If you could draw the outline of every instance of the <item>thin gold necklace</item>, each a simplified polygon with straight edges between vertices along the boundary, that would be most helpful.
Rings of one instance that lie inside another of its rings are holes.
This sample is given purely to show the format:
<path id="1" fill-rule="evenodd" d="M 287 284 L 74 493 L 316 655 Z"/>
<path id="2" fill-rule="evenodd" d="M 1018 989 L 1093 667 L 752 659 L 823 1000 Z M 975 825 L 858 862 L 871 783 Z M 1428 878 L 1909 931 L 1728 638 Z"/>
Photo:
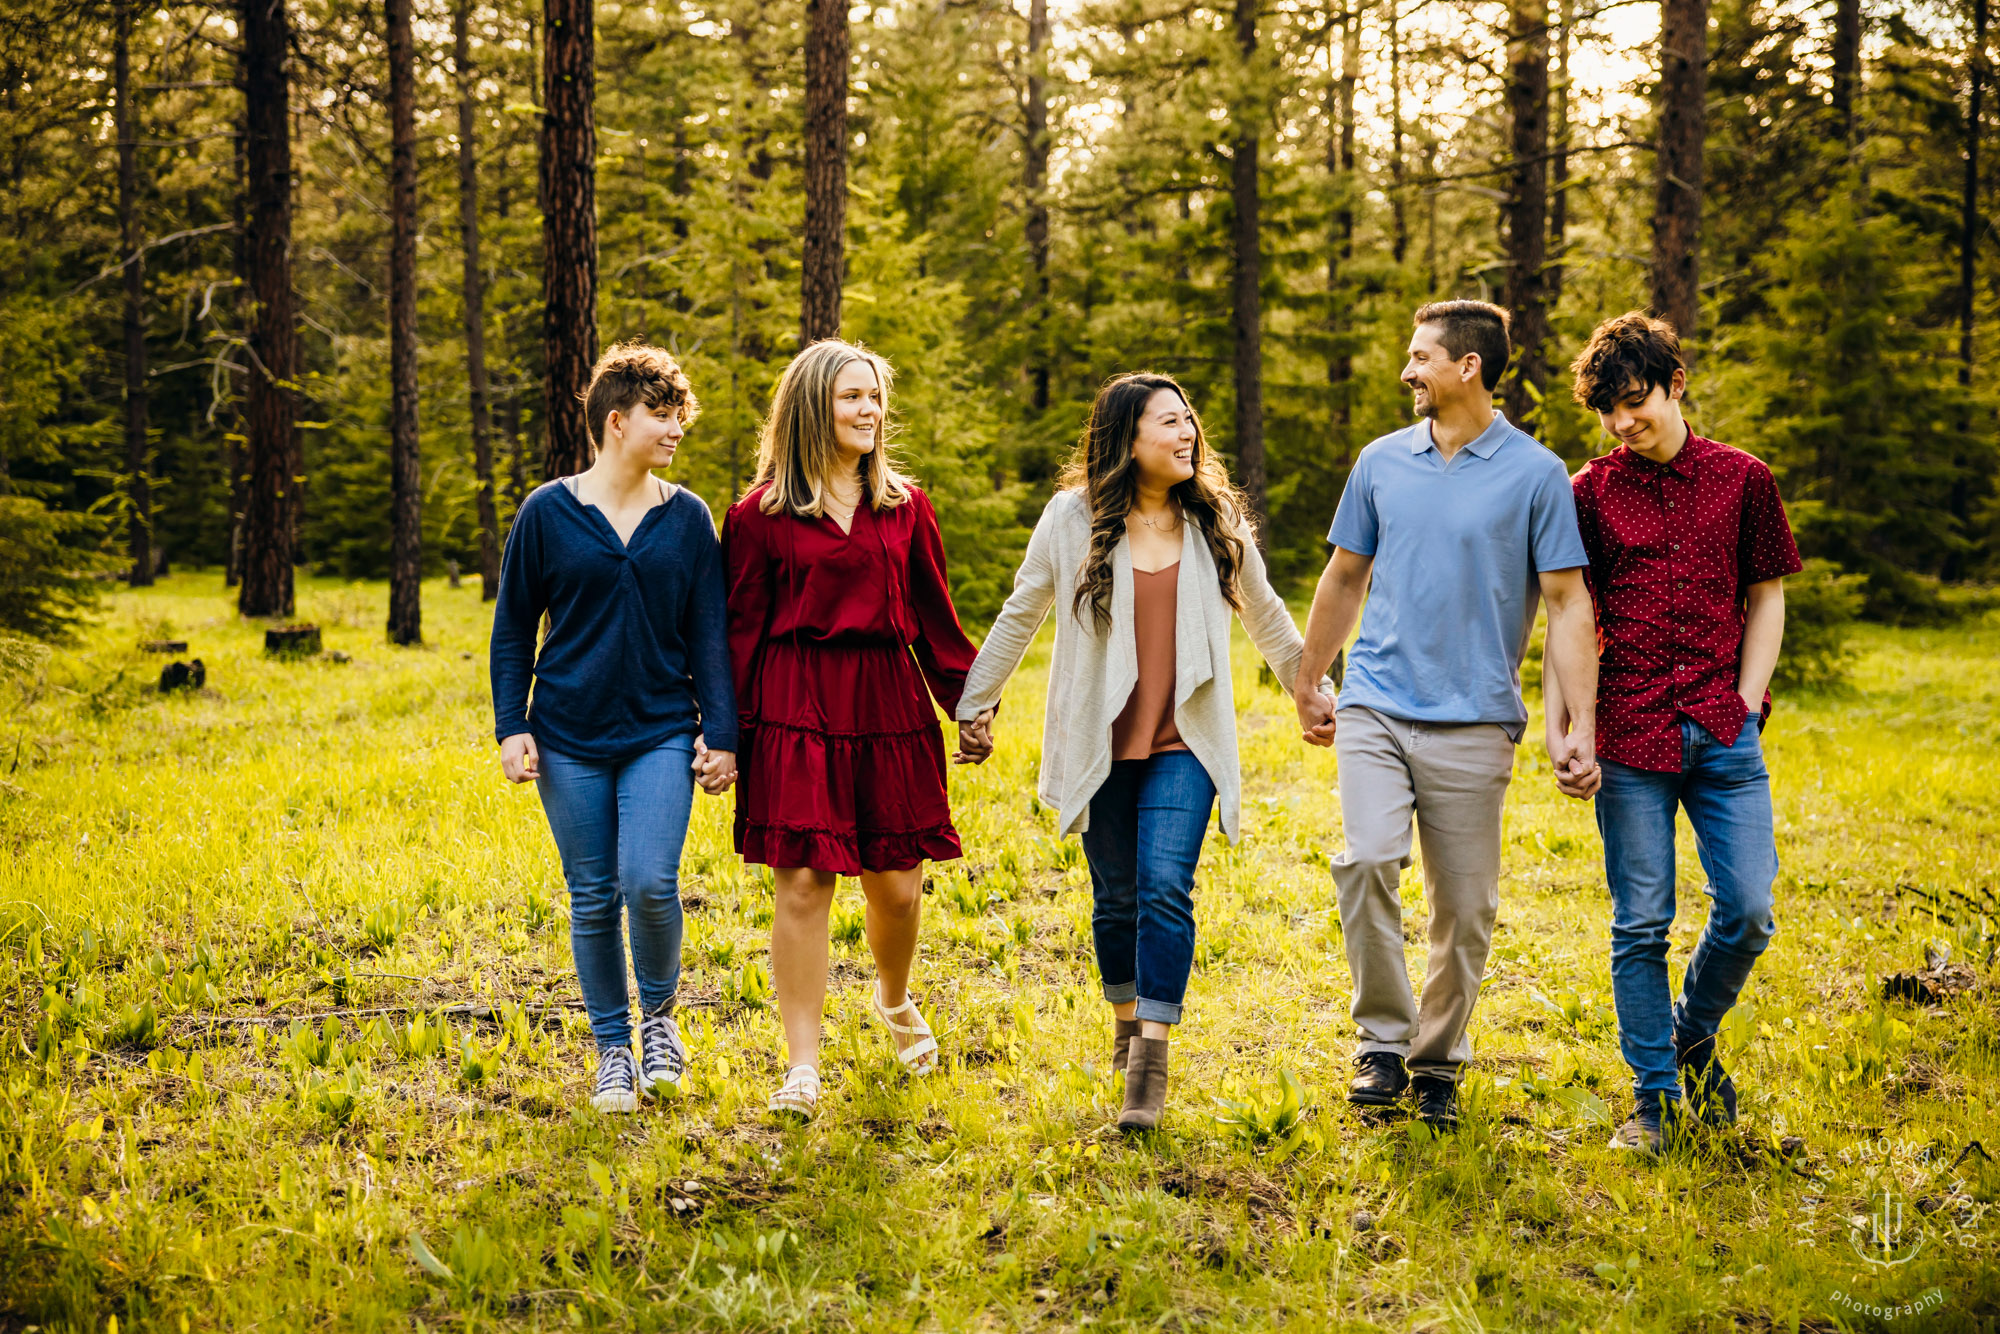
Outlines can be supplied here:
<path id="1" fill-rule="evenodd" d="M 1167 507 L 1174 512 L 1174 521 L 1168 529 L 1162 529 L 1160 525 L 1140 511 L 1135 507 L 1129 512 L 1141 522 L 1155 531 L 1177 531 L 1181 522 L 1181 515 L 1177 508 L 1171 506 Z"/>

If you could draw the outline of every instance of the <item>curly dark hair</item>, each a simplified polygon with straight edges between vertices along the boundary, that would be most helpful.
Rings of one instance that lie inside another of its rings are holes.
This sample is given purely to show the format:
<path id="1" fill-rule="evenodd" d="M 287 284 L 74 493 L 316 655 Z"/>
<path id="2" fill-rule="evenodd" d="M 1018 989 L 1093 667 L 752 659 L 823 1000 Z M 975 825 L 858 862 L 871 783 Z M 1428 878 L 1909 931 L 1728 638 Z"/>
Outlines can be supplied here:
<path id="1" fill-rule="evenodd" d="M 1081 492 L 1090 507 L 1091 545 L 1073 599 L 1073 613 L 1081 620 L 1087 607 L 1100 630 L 1109 626 L 1112 585 L 1112 553 L 1126 532 L 1126 520 L 1137 496 L 1137 474 L 1132 451 L 1148 401 L 1160 390 L 1172 391 L 1186 404 L 1188 395 L 1174 379 L 1162 374 L 1136 373 L 1114 377 L 1099 390 L 1081 438 L 1060 479 L 1061 487 Z M 1219 458 L 1208 447 L 1198 416 L 1194 416 L 1193 477 L 1172 487 L 1169 493 L 1185 518 L 1197 524 L 1214 559 L 1223 595 L 1233 609 L 1241 610 L 1238 577 L 1244 561 L 1249 507 Z"/>
<path id="2" fill-rule="evenodd" d="M 1587 344 L 1572 365 L 1574 401 L 1600 413 L 1610 411 L 1618 401 L 1640 391 L 1649 394 L 1656 385 L 1672 394 L 1675 372 L 1685 372 L 1685 363 L 1676 330 L 1667 322 L 1634 310 L 1602 322 L 1593 332 Z"/>
<path id="3" fill-rule="evenodd" d="M 687 376 L 675 358 L 665 349 L 633 341 L 613 345 L 596 363 L 589 384 L 581 395 L 593 444 L 601 449 L 603 428 L 610 412 L 628 413 L 642 401 L 651 409 L 676 408 L 682 425 L 692 424 L 700 409 Z"/>

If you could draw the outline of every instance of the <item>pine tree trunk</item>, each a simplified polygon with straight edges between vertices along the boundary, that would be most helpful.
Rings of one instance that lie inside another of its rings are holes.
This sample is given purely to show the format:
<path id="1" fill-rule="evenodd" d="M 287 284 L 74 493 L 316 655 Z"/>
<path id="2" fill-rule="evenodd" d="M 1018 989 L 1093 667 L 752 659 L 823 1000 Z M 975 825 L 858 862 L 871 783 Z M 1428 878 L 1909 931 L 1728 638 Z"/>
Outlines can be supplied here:
<path id="1" fill-rule="evenodd" d="M 527 473 L 527 451 L 522 424 L 521 385 L 517 380 L 511 386 L 503 403 L 501 417 L 502 429 L 507 438 L 509 447 L 509 493 L 510 509 L 516 513 L 528 494 Z"/>
<path id="2" fill-rule="evenodd" d="M 1264 538 L 1267 505 L 1262 384 L 1259 147 L 1260 100 L 1250 98 L 1237 110 L 1232 164 L 1233 237 L 1232 321 L 1235 404 L 1235 440 L 1240 480 L 1253 514 L 1260 546 Z M 1236 0 L 1234 19 L 1238 47 L 1245 66 L 1250 65 L 1257 51 L 1257 0 Z"/>
<path id="3" fill-rule="evenodd" d="M 804 228 L 801 277 L 801 348 L 822 339 L 839 337 L 841 321 L 845 211 L 848 72 L 849 56 L 848 0 L 807 0 L 805 62 Z"/>
<path id="4" fill-rule="evenodd" d="M 453 48 L 458 97 L 459 216 L 463 259 L 462 280 L 471 432 L 476 473 L 482 600 L 495 600 L 498 591 L 500 547 L 496 500 L 488 381 L 484 343 L 485 294 L 480 254 L 475 83 L 472 72 L 469 39 L 470 0 L 457 0 L 453 12 Z"/>
<path id="5" fill-rule="evenodd" d="M 540 162 L 544 252 L 544 409 L 547 437 L 544 475 L 551 479 L 583 471 L 592 459 L 591 438 L 579 395 L 587 384 L 596 356 L 597 239 L 595 206 L 594 15 L 592 0 L 545 0 L 544 99 Z"/>
<path id="6" fill-rule="evenodd" d="M 252 617 L 289 617 L 294 612 L 294 548 L 296 337 L 290 258 L 292 165 L 289 133 L 288 18 L 285 0 L 241 0 L 240 18 L 248 195 L 244 262 L 254 311 L 246 348 L 251 364 L 246 379 L 245 428 L 247 461 L 244 503 L 242 578 L 238 611 Z"/>
<path id="7" fill-rule="evenodd" d="M 1547 0 L 1512 0 L 1507 95 L 1511 120 L 1512 167 L 1509 196 L 1505 205 L 1508 263 L 1505 301 L 1511 312 L 1514 361 L 1503 392 L 1507 415 L 1517 425 L 1528 423 L 1539 407 L 1539 397 L 1547 381 L 1543 346 L 1548 326 L 1544 278 L 1547 236 L 1548 54 Z"/>
<path id="8" fill-rule="evenodd" d="M 246 438 L 247 423 L 244 414 L 247 395 L 243 369 L 229 369 L 232 429 L 225 432 L 223 450 L 229 523 L 224 578 L 225 588 L 237 588 L 242 577 L 246 483 L 246 458 L 241 442 Z M 247 337 L 249 298 L 247 204 L 248 196 L 247 121 L 240 109 L 235 126 L 233 161 L 235 190 L 232 205 L 233 236 L 232 259 L 236 288 L 234 306 Z M 245 357 L 234 358 L 239 367 Z"/>
<path id="9" fill-rule="evenodd" d="M 1857 121 L 1857 99 L 1860 87 L 1862 44 L 1862 18 L 1860 0 L 1835 0 L 1834 29 L 1831 54 L 1833 82 L 1833 104 L 1837 123 L 1845 144 L 1850 148 L 1855 144 Z"/>
<path id="10" fill-rule="evenodd" d="M 1341 50 L 1337 77 L 1329 77 L 1329 126 L 1327 168 L 1334 185 L 1335 207 L 1327 267 L 1329 306 L 1328 332 L 1332 342 L 1327 365 L 1328 381 L 1334 392 L 1334 421 L 1342 433 L 1342 448 L 1346 446 L 1345 434 L 1352 424 L 1353 355 L 1348 332 L 1351 323 L 1352 287 L 1343 275 L 1354 249 L 1356 177 L 1356 134 L 1355 99 L 1361 55 L 1361 11 L 1358 6 L 1336 16 L 1334 31 L 1338 34 Z M 1333 56 L 1329 46 L 1330 76 Z"/>
<path id="11" fill-rule="evenodd" d="M 1049 293 L 1049 212 L 1045 193 L 1049 158 L 1045 65 L 1049 23 L 1047 0 L 1030 0 L 1028 35 L 1023 186 L 1026 199 L 1025 235 L 1033 274 L 1035 309 L 1032 322 L 1030 365 L 1033 410 L 1038 414 L 1046 410 L 1050 401 L 1049 351 L 1045 343 Z"/>
<path id="12" fill-rule="evenodd" d="M 1982 127 L 1982 98 L 1986 56 L 1986 31 L 1988 20 L 1988 0 L 1974 0 L 1974 36 L 1969 62 L 1970 86 L 1966 125 L 1964 185 L 1962 203 L 1959 309 L 1960 323 L 1960 385 L 1971 385 L 1974 365 L 1975 289 L 1975 262 L 1979 231 L 1979 139 Z"/>
<path id="13" fill-rule="evenodd" d="M 410 0 L 385 0 L 391 134 L 389 275 L 391 515 L 392 541 L 388 636 L 397 645 L 421 643 L 421 491 L 416 309 L 416 256 L 417 199 L 414 109 L 414 58 Z"/>
<path id="14" fill-rule="evenodd" d="M 1699 326 L 1699 228 L 1703 188 L 1708 0 L 1662 0 L 1661 61 L 1661 99 L 1656 165 L 1656 192 L 1651 273 L 1652 301 L 1655 312 L 1674 327 L 1690 357 Z"/>
<path id="15" fill-rule="evenodd" d="M 114 73 L 114 113 L 117 140 L 118 202 L 123 268 L 124 432 L 130 503 L 129 548 L 132 564 L 127 578 L 133 587 L 153 584 L 152 513 L 148 457 L 148 404 L 143 292 L 143 265 L 138 214 L 137 127 L 131 97 L 130 47 L 134 15 L 132 0 L 117 3 Z"/>
<path id="16" fill-rule="evenodd" d="M 1567 216 L 1570 87 L 1569 61 L 1571 40 L 1570 26 L 1572 0 L 1557 0 L 1555 26 L 1557 44 L 1555 60 L 1555 84 L 1551 98 L 1551 133 L 1553 141 L 1550 168 L 1549 234 L 1546 282 L 1547 307 L 1552 316 L 1559 308 L 1565 279 Z"/>
<path id="17" fill-rule="evenodd" d="M 1393 235 L 1392 240 L 1392 256 L 1398 267 L 1405 261 L 1409 240 L 1405 189 L 1404 124 L 1402 107 L 1400 26 L 1397 6 L 1400 0 L 1385 0 L 1385 15 L 1390 62 L 1391 122 L 1391 153 L 1390 162 Z"/>

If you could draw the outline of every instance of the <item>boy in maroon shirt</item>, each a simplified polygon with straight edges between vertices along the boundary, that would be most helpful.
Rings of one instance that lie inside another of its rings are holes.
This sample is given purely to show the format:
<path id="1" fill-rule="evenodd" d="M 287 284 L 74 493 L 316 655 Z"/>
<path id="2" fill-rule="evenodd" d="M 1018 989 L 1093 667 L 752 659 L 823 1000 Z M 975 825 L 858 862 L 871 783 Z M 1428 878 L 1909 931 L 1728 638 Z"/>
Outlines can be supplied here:
<path id="1" fill-rule="evenodd" d="M 1612 1147 L 1658 1150 L 1665 1126 L 1682 1107 L 1713 1126 L 1735 1121 L 1736 1090 L 1717 1058 L 1715 1036 L 1775 929 L 1771 890 L 1778 870 L 1769 782 L 1760 742 L 1785 621 L 1782 579 L 1802 567 L 1771 470 L 1751 455 L 1692 433 L 1680 410 L 1688 379 L 1675 330 L 1634 311 L 1603 323 L 1573 366 L 1575 399 L 1595 410 L 1618 447 L 1587 465 L 1572 479 L 1600 640 L 1596 768 L 1558 772 L 1558 787 L 1569 796 L 1595 799 L 1612 902 L 1612 983 L 1623 1054 L 1634 1073 L 1635 1111 L 1613 1137 Z M 1689 814 L 1712 902 L 1708 921 L 1689 959 L 1680 997 L 1672 1000 L 1666 957 L 1675 909 L 1675 825 L 1677 808 Z M 1548 725 L 1555 736 L 1567 712 L 1554 680 L 1544 681 Z"/>

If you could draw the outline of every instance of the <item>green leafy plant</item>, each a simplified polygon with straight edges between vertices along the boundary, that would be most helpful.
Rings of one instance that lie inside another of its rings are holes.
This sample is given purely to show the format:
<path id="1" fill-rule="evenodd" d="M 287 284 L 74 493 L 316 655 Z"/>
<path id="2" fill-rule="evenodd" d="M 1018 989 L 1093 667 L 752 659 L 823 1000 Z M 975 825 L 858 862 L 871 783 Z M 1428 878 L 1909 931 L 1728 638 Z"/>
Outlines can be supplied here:
<path id="1" fill-rule="evenodd" d="M 1289 1070 L 1279 1069 L 1273 1088 L 1257 1090 L 1241 1098 L 1216 1098 L 1215 1123 L 1228 1135 L 1253 1145 L 1274 1147 L 1281 1157 L 1287 1156 L 1303 1142 L 1308 1105 L 1303 1085 Z"/>
<path id="2" fill-rule="evenodd" d="M 406 1060 L 424 1060 L 438 1055 L 451 1044 L 451 1028 L 441 1014 L 429 1016 L 418 1010 L 399 1023 L 381 1022 L 380 1032 L 397 1056 Z"/>
<path id="3" fill-rule="evenodd" d="M 753 960 L 747 962 L 737 971 L 724 979 L 722 990 L 724 999 L 751 1008 L 765 1008 L 773 1002 L 775 995 L 769 975 L 763 966 Z"/>
<path id="4" fill-rule="evenodd" d="M 151 1048 L 160 1038 L 160 1027 L 156 1007 L 150 998 L 142 1003 L 127 1003 L 107 1025 L 104 1038 L 107 1047 Z"/>
<path id="5" fill-rule="evenodd" d="M 552 921 L 556 914 L 556 908 L 551 896 L 539 886 L 531 886 L 525 896 L 522 909 L 525 929 L 531 934 L 537 934 Z"/>
<path id="6" fill-rule="evenodd" d="M 460 1049 L 460 1078 L 466 1084 L 475 1086 L 484 1083 L 498 1071 L 509 1046 L 508 1040 L 504 1035 L 490 1048 L 482 1046 L 475 1035 L 468 1033 L 463 1039 Z"/>
<path id="7" fill-rule="evenodd" d="M 481 1225 L 469 1230 L 462 1228 L 455 1230 L 447 1251 L 448 1261 L 439 1258 L 426 1243 L 420 1233 L 411 1232 L 409 1246 L 412 1257 L 422 1269 L 450 1286 L 460 1306 L 488 1307 L 505 1295 L 503 1291 L 507 1270 L 505 1250 Z"/>
<path id="8" fill-rule="evenodd" d="M 359 1062 L 348 1065 L 341 1073 L 330 1075 L 314 1070 L 306 1072 L 301 1081 L 302 1103 L 337 1126 L 348 1126 L 361 1111 L 367 1090 L 366 1070 Z"/>
<path id="9" fill-rule="evenodd" d="M 308 1068 L 329 1069 L 341 1068 L 361 1058 L 363 1052 L 360 1044 L 350 1045 L 343 1037 L 344 1030 L 338 1018 L 328 1015 L 317 1030 L 299 1019 L 292 1021 L 279 1052 L 301 1070 Z"/>
<path id="10" fill-rule="evenodd" d="M 407 911 L 400 903 L 389 902 L 379 905 L 365 916 L 362 925 L 364 935 L 376 949 L 385 952 L 393 948 L 403 931 L 407 922 Z"/>

